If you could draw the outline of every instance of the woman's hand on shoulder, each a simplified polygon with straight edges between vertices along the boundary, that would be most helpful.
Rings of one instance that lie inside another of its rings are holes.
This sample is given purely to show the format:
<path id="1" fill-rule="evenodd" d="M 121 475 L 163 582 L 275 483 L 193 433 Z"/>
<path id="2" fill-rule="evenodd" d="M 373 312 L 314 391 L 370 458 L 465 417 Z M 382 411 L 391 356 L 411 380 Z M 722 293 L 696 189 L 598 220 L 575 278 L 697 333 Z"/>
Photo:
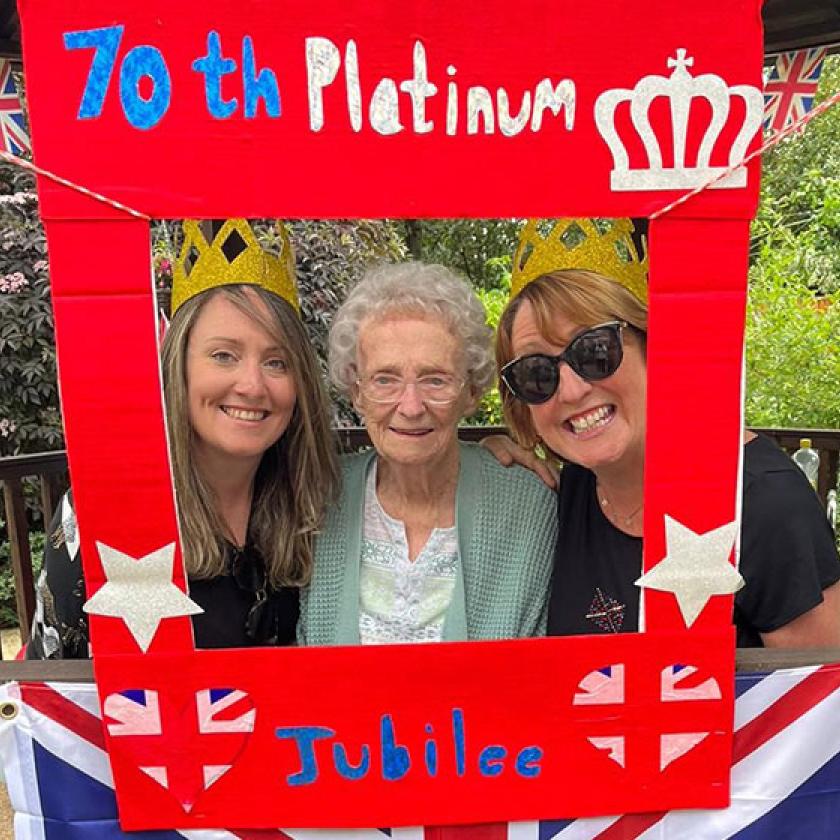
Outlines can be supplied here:
<path id="1" fill-rule="evenodd" d="M 490 435 L 482 439 L 480 444 L 495 457 L 498 462 L 506 467 L 517 464 L 531 470 L 551 489 L 556 489 L 558 484 L 558 477 L 557 470 L 547 461 L 537 456 L 535 452 L 524 448 L 505 435 Z"/>

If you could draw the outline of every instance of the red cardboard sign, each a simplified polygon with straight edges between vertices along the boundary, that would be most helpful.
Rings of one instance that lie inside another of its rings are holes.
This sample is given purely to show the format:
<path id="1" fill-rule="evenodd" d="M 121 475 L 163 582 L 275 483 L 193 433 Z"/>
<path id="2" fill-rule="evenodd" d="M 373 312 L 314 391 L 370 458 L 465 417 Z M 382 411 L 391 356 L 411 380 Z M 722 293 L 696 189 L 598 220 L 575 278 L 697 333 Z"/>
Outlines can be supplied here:
<path id="1" fill-rule="evenodd" d="M 294 824 L 367 827 L 373 818 L 384 824 L 509 821 L 541 813 L 595 815 L 610 811 L 656 810 L 664 800 L 674 807 L 722 807 L 728 804 L 734 670 L 726 652 L 732 645 L 732 633 L 648 634 L 570 639 L 350 648 L 220 651 L 96 660 L 96 672 L 124 829 L 161 828 L 187 824 L 179 799 L 190 803 L 190 827 L 216 827 L 247 815 L 250 827 Z M 207 689 L 236 688 L 240 714 L 256 709 L 254 726 L 244 743 L 239 734 L 213 732 L 194 697 Z M 160 705 L 161 734 L 149 737 L 118 734 L 131 713 L 112 697 L 130 687 L 147 707 Z M 205 789 L 202 783 L 205 767 L 231 763 L 233 767 Z M 149 766 L 166 769 L 166 790 L 148 770 Z"/>
<path id="2" fill-rule="evenodd" d="M 185 586 L 163 424 L 147 224 L 100 200 L 42 177 L 39 187 L 48 234 L 67 442 L 89 597 L 114 586 L 114 569 L 138 559 L 158 576 L 166 607 L 91 619 L 96 671 L 124 828 L 394 825 L 563 816 L 726 804 L 731 736 L 733 658 L 730 596 L 712 596 L 688 630 L 673 593 L 645 598 L 647 633 L 625 636 L 389 648 L 194 652 L 189 617 L 170 617 Z M 20 8 L 36 164 L 149 216 L 474 216 L 647 215 L 727 170 L 754 146 L 760 121 L 761 36 L 758 0 L 681 5 L 663 0 L 585 4 L 565 0 L 417 2 L 319 0 L 304 7 L 278 2 L 127 3 L 24 0 Z M 757 200 L 758 168 L 750 164 L 651 224 L 650 325 L 645 520 L 645 570 L 669 557 L 669 528 L 690 529 L 699 542 L 734 522 L 740 433 L 740 380 L 748 224 Z"/>
<path id="3" fill-rule="evenodd" d="M 529 0 L 515 7 L 499 0 L 475 0 L 396 3 L 385 0 L 319 0 L 302 6 L 285 2 L 136 4 L 93 0 L 81 6 L 53 0 L 23 0 L 21 7 L 28 88 L 38 99 L 32 110 L 32 135 L 40 165 L 156 217 L 207 216 L 378 216 L 646 216 L 704 178 L 694 170 L 737 162 L 756 137 L 760 122 L 762 45 L 758 0 L 681 5 L 654 0 L 578 3 Z M 692 203 L 690 216 L 750 218 L 757 199 L 756 165 L 752 165 L 748 188 L 713 189 Z M 105 208 L 46 183 L 42 189 L 45 218 L 111 215 Z M 683 132 L 668 125 L 670 106 L 688 93 L 697 100 Z M 624 188 L 618 182 L 625 169 L 634 173 Z"/>

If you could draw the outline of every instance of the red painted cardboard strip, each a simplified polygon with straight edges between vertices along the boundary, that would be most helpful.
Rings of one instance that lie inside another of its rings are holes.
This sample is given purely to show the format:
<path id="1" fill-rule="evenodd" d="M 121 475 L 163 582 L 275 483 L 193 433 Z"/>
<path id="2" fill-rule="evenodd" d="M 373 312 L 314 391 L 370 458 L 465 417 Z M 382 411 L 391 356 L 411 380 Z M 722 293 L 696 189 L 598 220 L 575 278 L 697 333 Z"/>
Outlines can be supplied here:
<path id="1" fill-rule="evenodd" d="M 660 219 L 650 224 L 650 281 L 649 296 L 647 444 L 645 468 L 645 570 L 653 567 L 666 553 L 663 518 L 666 513 L 697 532 L 705 532 L 734 520 L 736 513 L 738 469 L 741 444 L 741 373 L 746 292 L 748 223 L 739 221 L 680 221 Z M 646 597 L 647 627 L 650 631 L 685 627 L 672 595 L 649 590 Z M 698 630 L 732 620 L 732 597 L 716 596 L 697 620 Z"/>

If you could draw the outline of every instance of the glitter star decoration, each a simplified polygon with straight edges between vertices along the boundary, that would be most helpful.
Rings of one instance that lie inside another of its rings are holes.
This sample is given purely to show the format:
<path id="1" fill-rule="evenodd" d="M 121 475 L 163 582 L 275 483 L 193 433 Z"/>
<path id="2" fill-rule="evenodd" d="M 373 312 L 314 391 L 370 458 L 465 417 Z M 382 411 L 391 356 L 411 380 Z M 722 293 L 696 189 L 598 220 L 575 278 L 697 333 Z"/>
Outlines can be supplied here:
<path id="1" fill-rule="evenodd" d="M 659 563 L 635 582 L 637 586 L 674 593 L 686 626 L 690 627 L 713 595 L 732 594 L 744 585 L 743 578 L 729 561 L 737 531 L 737 525 L 734 521 L 704 533 L 697 533 L 666 514 L 665 525 L 667 554 Z"/>
<path id="2" fill-rule="evenodd" d="M 107 581 L 83 606 L 84 611 L 90 614 L 122 618 L 143 653 L 147 651 L 162 619 L 196 614 L 204 611 L 172 582 L 172 576 L 175 544 L 171 543 L 137 559 L 102 543 L 96 542 Z"/>

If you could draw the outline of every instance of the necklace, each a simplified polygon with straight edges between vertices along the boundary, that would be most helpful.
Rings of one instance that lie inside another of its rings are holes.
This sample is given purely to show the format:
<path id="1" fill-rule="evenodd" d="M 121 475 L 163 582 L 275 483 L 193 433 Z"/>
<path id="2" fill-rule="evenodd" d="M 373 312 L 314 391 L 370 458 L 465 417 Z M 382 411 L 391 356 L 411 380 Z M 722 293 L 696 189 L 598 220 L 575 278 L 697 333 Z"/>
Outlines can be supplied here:
<path id="1" fill-rule="evenodd" d="M 607 517 L 615 523 L 619 524 L 619 527 L 629 527 L 638 514 L 642 511 L 644 505 L 644 501 L 634 510 L 628 515 L 621 514 L 611 503 L 601 487 L 598 487 L 598 496 L 602 509 Z"/>

